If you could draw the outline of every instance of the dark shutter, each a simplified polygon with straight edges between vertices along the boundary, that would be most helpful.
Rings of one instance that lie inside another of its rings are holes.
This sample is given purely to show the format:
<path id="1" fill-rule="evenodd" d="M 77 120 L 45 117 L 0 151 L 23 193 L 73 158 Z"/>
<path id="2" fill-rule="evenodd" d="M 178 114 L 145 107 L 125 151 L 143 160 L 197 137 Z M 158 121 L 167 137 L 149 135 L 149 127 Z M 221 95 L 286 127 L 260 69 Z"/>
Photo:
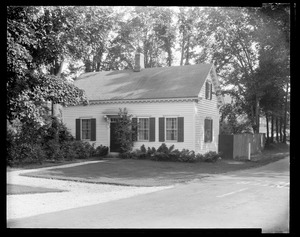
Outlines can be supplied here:
<path id="1" fill-rule="evenodd" d="M 91 120 L 91 141 L 96 141 L 96 120 L 97 119 L 93 118 Z"/>
<path id="2" fill-rule="evenodd" d="M 164 142 L 165 140 L 165 130 L 164 126 L 165 128 L 164 122 L 165 124 L 165 119 L 164 117 L 160 117 L 159 120 L 159 142 Z"/>
<path id="3" fill-rule="evenodd" d="M 132 131 L 133 129 L 132 137 L 132 141 L 137 141 L 137 128 L 138 130 L 137 118 L 132 118 Z"/>
<path id="4" fill-rule="evenodd" d="M 211 130 L 210 135 L 210 140 L 212 143 L 213 133 L 213 121 L 211 118 L 210 123 L 211 121 L 210 126 L 210 132 Z"/>
<path id="5" fill-rule="evenodd" d="M 209 133 L 208 128 L 209 130 L 210 123 L 208 119 L 205 119 L 204 124 L 204 142 L 208 142 L 209 138 Z"/>
<path id="6" fill-rule="evenodd" d="M 207 81 L 205 84 L 205 98 L 208 99 L 209 91 L 209 84 Z"/>
<path id="7" fill-rule="evenodd" d="M 212 98 L 212 84 L 210 84 L 210 101 Z"/>
<path id="8" fill-rule="evenodd" d="M 176 141 L 180 142 L 184 142 L 184 117 L 178 117 L 178 140 Z"/>
<path id="9" fill-rule="evenodd" d="M 81 140 L 81 120 L 79 119 L 74 120 L 76 121 L 76 125 L 75 129 L 76 131 L 75 132 L 76 136 L 76 140 Z"/>
<path id="10" fill-rule="evenodd" d="M 150 133 L 149 136 L 149 140 L 150 142 L 154 142 L 155 140 L 155 118 L 150 118 L 150 122 L 149 126 L 150 124 L 149 133 Z"/>

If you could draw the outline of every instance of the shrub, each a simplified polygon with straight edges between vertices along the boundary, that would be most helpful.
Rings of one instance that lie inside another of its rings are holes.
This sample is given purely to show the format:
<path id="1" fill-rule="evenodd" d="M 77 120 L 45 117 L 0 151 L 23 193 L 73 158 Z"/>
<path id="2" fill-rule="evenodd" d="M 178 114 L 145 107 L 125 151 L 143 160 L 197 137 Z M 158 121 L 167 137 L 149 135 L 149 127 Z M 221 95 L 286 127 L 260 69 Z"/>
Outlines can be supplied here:
<path id="1" fill-rule="evenodd" d="M 61 149 L 62 153 L 63 152 L 64 159 L 68 160 L 72 160 L 78 157 L 77 156 L 77 155 L 75 151 L 73 146 L 74 142 L 75 141 L 66 141 L 62 144 Z"/>
<path id="2" fill-rule="evenodd" d="M 10 157 L 8 164 L 9 165 L 11 166 L 20 164 L 31 163 L 41 163 L 46 159 L 46 155 L 40 144 L 39 144 L 19 143 L 21 144 L 15 144 L 13 148 L 10 152 L 11 152 Z"/>
<path id="3" fill-rule="evenodd" d="M 196 153 L 195 160 L 198 161 L 203 161 L 204 159 L 204 155 L 199 153 L 197 155 Z"/>
<path id="4" fill-rule="evenodd" d="M 44 149 L 47 159 L 52 160 L 60 160 L 64 158 L 63 155 L 63 154 L 60 148 L 60 145 L 57 140 L 53 139 L 51 140 L 50 140 L 46 143 L 43 145 L 43 149 Z"/>
<path id="5" fill-rule="evenodd" d="M 197 162 L 201 161 L 208 162 L 215 162 L 221 157 L 221 153 L 219 153 L 211 151 L 204 154 L 197 154 L 192 150 L 187 149 L 183 149 L 180 151 L 177 149 L 174 150 L 174 145 L 173 145 L 168 148 L 166 144 L 162 143 L 160 147 L 156 150 L 153 146 L 152 148 L 148 147 L 146 151 L 144 144 L 138 149 L 134 151 L 130 152 L 128 151 L 120 154 L 120 157 L 124 159 L 144 159 L 146 158 L 157 161 L 165 161 L 186 162 Z"/>
<path id="6" fill-rule="evenodd" d="M 99 157 L 104 156 L 106 156 L 108 153 L 108 148 L 107 146 L 103 146 L 102 145 L 98 146 L 95 150 L 95 156 Z"/>
<path id="7" fill-rule="evenodd" d="M 120 158 L 125 159 L 134 159 L 135 155 L 134 156 L 134 152 L 122 152 L 124 153 L 120 153 L 119 156 Z"/>
<path id="8" fill-rule="evenodd" d="M 156 148 L 155 147 L 149 148 L 151 147 L 148 147 L 147 152 L 147 156 L 149 157 L 154 156 L 154 155 L 156 152 Z"/>
<path id="9" fill-rule="evenodd" d="M 39 144 L 31 144 L 33 145 L 29 146 L 29 152 L 25 155 L 27 155 L 26 159 L 23 161 L 26 163 L 37 163 L 35 162 L 41 163 L 46 159 L 46 155 L 41 145 Z"/>
<path id="10" fill-rule="evenodd" d="M 221 159 L 221 154 L 214 151 L 210 151 L 206 153 L 205 153 L 203 157 L 203 161 L 208 162 L 216 162 L 220 157 Z"/>
<path id="11" fill-rule="evenodd" d="M 161 143 L 163 144 L 157 149 L 157 152 L 167 154 L 169 153 L 169 149 L 167 147 L 165 143 Z"/>
<path id="12" fill-rule="evenodd" d="M 184 149 L 180 152 L 179 157 L 179 161 L 186 162 L 195 162 L 196 160 L 196 156 L 194 151 L 189 151 L 188 149 Z"/>
<path id="13" fill-rule="evenodd" d="M 16 164 L 37 162 L 41 163 L 45 160 L 61 160 L 65 159 L 69 160 L 78 159 L 85 159 L 94 156 L 103 156 L 108 154 L 108 147 L 100 146 L 95 149 L 94 145 L 87 142 L 79 141 L 75 140 L 64 124 L 60 122 L 57 118 L 52 117 L 50 122 L 42 126 L 37 126 L 37 124 L 32 122 L 23 124 L 19 122 L 8 123 L 7 130 L 6 144 L 7 148 L 7 165 L 12 166 Z"/>
<path id="14" fill-rule="evenodd" d="M 146 154 L 147 152 L 144 144 L 143 144 L 140 149 L 140 152 Z"/>
<path id="15" fill-rule="evenodd" d="M 85 159 L 89 158 L 90 154 L 90 150 L 88 149 L 88 145 L 86 143 L 88 142 L 77 141 L 77 140 L 73 142 L 72 147 L 73 147 L 75 154 L 76 152 L 76 157 L 74 158 L 79 159 Z"/>

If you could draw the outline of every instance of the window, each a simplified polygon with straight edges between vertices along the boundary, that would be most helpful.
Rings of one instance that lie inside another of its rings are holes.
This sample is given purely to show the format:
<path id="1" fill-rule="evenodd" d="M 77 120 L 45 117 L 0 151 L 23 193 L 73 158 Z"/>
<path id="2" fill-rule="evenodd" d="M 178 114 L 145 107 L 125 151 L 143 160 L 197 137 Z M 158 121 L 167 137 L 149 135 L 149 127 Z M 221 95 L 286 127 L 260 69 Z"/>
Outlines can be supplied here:
<path id="1" fill-rule="evenodd" d="M 210 82 L 206 82 L 205 90 L 206 94 L 205 92 L 205 98 L 211 100 L 212 98 L 212 84 Z"/>
<path id="2" fill-rule="evenodd" d="M 166 140 L 173 141 L 173 140 L 177 141 L 177 118 L 166 118 Z"/>
<path id="3" fill-rule="evenodd" d="M 139 118 L 138 129 L 138 140 L 141 141 L 149 140 L 149 118 Z"/>
<path id="4" fill-rule="evenodd" d="M 91 139 L 91 119 L 82 119 L 82 128 L 81 126 L 82 132 L 82 140 Z"/>
<path id="5" fill-rule="evenodd" d="M 212 124 L 213 126 L 213 120 L 211 119 L 205 119 L 204 122 L 204 142 L 212 142 L 212 134 L 213 130 L 211 129 L 213 129 Z"/>

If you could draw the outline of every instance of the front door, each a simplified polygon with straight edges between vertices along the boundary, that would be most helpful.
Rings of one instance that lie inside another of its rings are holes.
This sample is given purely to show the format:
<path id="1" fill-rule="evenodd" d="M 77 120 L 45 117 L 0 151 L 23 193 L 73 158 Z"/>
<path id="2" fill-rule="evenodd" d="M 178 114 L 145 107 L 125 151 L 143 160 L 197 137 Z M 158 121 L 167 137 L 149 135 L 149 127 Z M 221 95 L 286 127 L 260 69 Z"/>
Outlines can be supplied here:
<path id="1" fill-rule="evenodd" d="M 110 128 L 110 152 L 118 152 L 122 151 L 120 149 L 120 145 L 117 139 L 116 139 L 117 137 L 115 133 L 117 122 L 116 124 L 116 119 L 111 118 L 113 119 L 111 119 Z"/>

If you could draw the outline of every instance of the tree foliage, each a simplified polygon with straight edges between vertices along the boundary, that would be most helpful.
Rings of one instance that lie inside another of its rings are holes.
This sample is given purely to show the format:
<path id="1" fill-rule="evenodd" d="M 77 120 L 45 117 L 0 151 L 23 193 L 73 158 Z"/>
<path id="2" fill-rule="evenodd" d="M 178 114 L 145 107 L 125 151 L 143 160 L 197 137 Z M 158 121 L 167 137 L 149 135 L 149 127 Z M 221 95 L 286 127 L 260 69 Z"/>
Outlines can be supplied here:
<path id="1" fill-rule="evenodd" d="M 236 108 L 243 111 L 254 131 L 258 132 L 260 115 L 275 116 L 284 121 L 285 127 L 288 123 L 289 112 L 290 74 L 289 76 L 290 4 L 263 4 L 260 8 L 182 7 L 178 8 L 158 7 L 104 7 L 82 6 L 33 6 L 7 7 L 7 117 L 10 122 L 15 118 L 23 120 L 29 118 L 41 122 L 48 113 L 44 104 L 48 101 L 70 105 L 87 102 L 84 93 L 67 81 L 66 78 L 74 78 L 81 71 L 89 72 L 105 70 L 133 69 L 134 55 L 138 49 L 144 54 L 145 67 L 173 66 L 176 53 L 179 53 L 180 65 L 196 63 L 214 63 L 218 75 L 221 79 L 223 92 L 229 94 L 234 98 L 235 108 L 231 107 L 232 113 L 237 112 Z M 64 63 L 68 63 L 68 70 L 63 71 Z"/>
<path id="2" fill-rule="evenodd" d="M 64 105 L 73 105 L 81 103 L 88 103 L 83 91 L 76 87 L 65 79 L 55 76 L 60 67 L 56 64 L 64 57 L 71 55 L 70 33 L 72 24 L 67 20 L 71 18 L 72 11 L 66 7 L 7 7 L 7 92 L 7 119 L 11 121 L 16 118 L 22 121 L 31 120 L 42 123 L 45 118 L 48 114 L 45 104 L 48 100 L 54 103 L 60 103 Z M 63 32 L 60 36 L 57 32 Z M 52 73 L 54 69 L 56 72 Z"/>

